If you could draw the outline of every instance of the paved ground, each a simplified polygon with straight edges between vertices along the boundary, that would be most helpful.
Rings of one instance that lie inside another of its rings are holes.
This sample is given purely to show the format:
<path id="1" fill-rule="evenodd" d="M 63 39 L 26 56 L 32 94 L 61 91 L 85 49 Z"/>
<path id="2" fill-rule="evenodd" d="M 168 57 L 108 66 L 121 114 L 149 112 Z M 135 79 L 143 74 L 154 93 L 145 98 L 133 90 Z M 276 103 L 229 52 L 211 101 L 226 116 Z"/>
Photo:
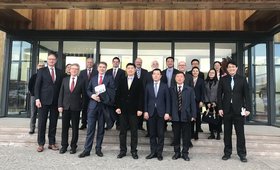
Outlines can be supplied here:
<path id="1" fill-rule="evenodd" d="M 8 144 L 10 145 L 0 144 L 0 170 L 27 169 L 34 169 L 38 170 L 49 169 L 56 169 L 60 170 L 67 169 L 92 169 L 96 170 L 105 169 L 125 169 L 134 170 L 141 169 L 141 170 L 148 169 L 167 170 L 176 169 L 193 169 L 200 170 L 198 169 L 233 170 L 241 169 L 256 170 L 267 170 L 271 169 L 280 170 L 280 156 L 271 157 L 267 156 L 252 155 L 248 152 L 248 163 L 241 163 L 235 153 L 232 155 L 232 159 L 225 161 L 221 160 L 222 152 L 220 154 L 204 154 L 194 153 L 190 149 L 190 155 L 191 161 L 187 162 L 181 159 L 175 161 L 171 159 L 173 153 L 169 151 L 163 152 L 164 160 L 160 162 L 156 159 L 146 160 L 145 157 L 148 153 L 147 149 L 141 149 L 142 146 L 139 147 L 139 160 L 133 160 L 130 155 L 122 159 L 117 159 L 118 150 L 117 146 L 112 147 L 109 145 L 104 145 L 103 148 L 104 157 L 98 157 L 92 152 L 90 156 L 82 159 L 77 157 L 81 151 L 82 145 L 79 146 L 78 154 L 70 155 L 68 151 L 63 155 L 59 154 L 58 151 L 52 151 L 47 149 L 42 153 L 36 153 L 36 146 L 32 145 L 25 145 Z M 246 126 L 246 132 L 252 134 L 268 133 L 272 135 L 280 135 L 280 128 L 261 126 Z M 27 125 L 28 120 L 22 121 L 24 120 L 14 119 L 11 124 L 11 119 L 4 118 L 0 120 L 0 128 L 12 126 L 20 127 Z"/>

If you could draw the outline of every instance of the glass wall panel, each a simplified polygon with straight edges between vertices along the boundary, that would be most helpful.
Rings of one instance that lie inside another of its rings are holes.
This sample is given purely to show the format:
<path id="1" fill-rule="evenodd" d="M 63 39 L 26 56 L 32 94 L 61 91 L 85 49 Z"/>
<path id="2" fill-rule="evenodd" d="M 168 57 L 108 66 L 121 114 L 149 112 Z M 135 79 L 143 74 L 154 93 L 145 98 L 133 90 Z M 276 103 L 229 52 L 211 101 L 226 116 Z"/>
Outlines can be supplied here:
<path id="1" fill-rule="evenodd" d="M 115 57 L 119 57 L 121 61 L 120 66 L 120 68 L 125 69 L 126 64 L 132 62 L 133 58 L 133 43 L 131 42 L 101 42 L 100 45 L 100 61 L 103 61 L 107 63 L 108 65 L 107 69 L 112 68 L 112 59 Z"/>
<path id="2" fill-rule="evenodd" d="M 276 116 L 276 124 L 279 125 L 280 125 L 280 33 L 277 33 L 275 37 L 275 47 L 274 45 L 275 53 L 275 82 L 276 92 L 275 96 Z"/>
<path id="3" fill-rule="evenodd" d="M 234 58 L 236 55 L 236 43 L 215 43 L 215 60 L 213 61 L 218 61 L 222 62 L 222 59 L 225 58 Z"/>
<path id="4" fill-rule="evenodd" d="M 267 58 L 266 49 L 266 44 L 258 44 L 251 48 L 252 50 L 252 55 L 253 77 L 254 75 L 252 83 L 253 81 L 252 87 L 253 91 L 253 105 L 254 109 L 253 116 L 253 120 L 266 123 L 268 119 L 267 114 L 267 104 L 268 106 L 267 99 L 267 68 L 266 56 Z"/>
<path id="5" fill-rule="evenodd" d="M 41 63 L 44 63 L 46 67 L 47 63 L 47 57 L 49 52 L 56 52 L 57 54 L 58 50 L 59 42 L 57 41 L 40 41 L 39 44 L 39 60 L 37 60 Z"/>
<path id="6" fill-rule="evenodd" d="M 25 113 L 25 115 L 27 110 L 28 104 L 27 100 L 28 88 L 28 82 L 30 77 L 31 71 L 31 54 L 32 46 L 30 43 L 23 41 L 13 41 L 12 44 L 12 49 L 11 66 L 9 84 L 8 110 L 8 114 L 11 115 L 15 115 Z"/>
<path id="7" fill-rule="evenodd" d="M 175 58 L 177 62 L 181 61 L 185 61 L 187 66 L 187 70 L 191 70 L 192 69 L 191 62 L 192 59 L 198 59 L 200 62 L 200 71 L 204 73 L 205 74 L 209 71 L 210 67 L 210 43 L 175 43 Z M 177 64 L 175 64 L 176 66 L 177 68 Z"/>
<path id="8" fill-rule="evenodd" d="M 91 42 L 73 41 L 66 41 L 64 42 L 63 43 L 63 60 L 64 64 L 63 67 L 66 68 L 64 67 L 68 64 L 78 63 L 80 66 L 80 70 L 82 70 L 86 68 L 86 58 L 94 58 L 95 61 L 96 59 L 96 55 L 95 57 L 96 51 L 96 42 Z"/>
<path id="9" fill-rule="evenodd" d="M 165 58 L 171 56 L 171 43 L 152 42 L 139 42 L 138 45 L 138 57 L 143 59 L 142 67 L 147 70 L 150 71 L 152 70 L 151 65 L 154 60 L 158 61 L 159 65 L 159 69 L 164 70 L 166 67 Z M 176 65 L 176 60 L 175 62 L 175 67 Z"/>

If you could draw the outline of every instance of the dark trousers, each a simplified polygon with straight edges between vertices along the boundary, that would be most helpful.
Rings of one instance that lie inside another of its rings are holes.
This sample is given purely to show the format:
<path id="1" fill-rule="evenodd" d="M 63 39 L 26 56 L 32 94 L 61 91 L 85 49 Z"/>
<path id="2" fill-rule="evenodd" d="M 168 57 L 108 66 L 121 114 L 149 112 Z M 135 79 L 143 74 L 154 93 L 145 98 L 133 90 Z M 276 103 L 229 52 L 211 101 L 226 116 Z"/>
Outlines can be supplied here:
<path id="1" fill-rule="evenodd" d="M 164 131 L 165 121 L 163 117 L 159 117 L 157 112 L 155 108 L 155 110 L 153 116 L 148 119 L 149 126 L 150 140 L 150 145 L 151 153 L 156 153 L 154 154 L 162 155 L 164 144 Z"/>
<path id="2" fill-rule="evenodd" d="M 67 148 L 69 146 L 68 141 L 68 134 L 70 125 L 70 121 L 71 121 L 72 127 L 72 133 L 71 148 L 77 148 L 77 144 L 79 133 L 79 124 L 80 112 L 78 111 L 64 110 L 62 116 L 62 139 L 61 144 L 63 148 Z"/>
<path id="3" fill-rule="evenodd" d="M 231 155 L 232 153 L 232 128 L 233 124 L 236 132 L 237 140 L 237 154 L 241 157 L 247 156 L 246 155 L 245 136 L 244 132 L 244 128 L 245 118 L 240 115 L 242 114 L 238 113 L 234 113 L 232 107 L 231 108 L 229 113 L 225 113 L 224 118 L 224 146 L 225 144 L 224 153 L 226 155 Z"/>
<path id="4" fill-rule="evenodd" d="M 143 124 L 144 120 L 143 113 L 141 116 L 137 117 L 138 119 L 138 129 L 142 129 L 143 128 Z"/>
<path id="5" fill-rule="evenodd" d="M 84 104 L 82 110 L 82 121 L 81 122 L 83 126 L 87 126 L 87 118 L 88 108 L 89 100 L 91 100 L 87 97 L 85 97 Z"/>
<path id="6" fill-rule="evenodd" d="M 30 131 L 34 131 L 35 130 L 37 115 L 38 110 L 35 103 L 35 96 L 30 96 Z"/>
<path id="7" fill-rule="evenodd" d="M 136 114 L 137 113 L 130 113 L 122 112 L 120 115 L 120 132 L 119 136 L 120 144 L 120 150 L 122 153 L 126 153 L 127 151 L 127 128 L 129 124 L 131 135 L 131 153 L 135 153 L 137 152 L 138 136 L 138 118 Z"/>
<path id="8" fill-rule="evenodd" d="M 48 116 L 49 118 L 49 130 L 48 132 L 49 144 L 52 145 L 56 143 L 56 139 L 55 138 L 56 134 L 57 122 L 59 114 L 58 111 L 58 107 L 54 105 L 42 105 L 42 107 L 38 109 L 38 138 L 37 140 L 39 145 L 44 145 L 45 143 L 46 124 L 47 122 Z"/>
<path id="9" fill-rule="evenodd" d="M 85 144 L 84 148 L 86 152 L 90 152 L 92 148 L 94 136 L 95 135 L 96 123 L 97 121 L 98 125 L 97 127 L 96 144 L 96 148 L 95 146 L 96 151 L 100 151 L 102 148 L 101 146 L 103 141 L 104 135 L 104 123 L 105 125 L 104 118 L 104 114 L 102 111 L 103 104 L 99 103 L 96 107 L 95 109 L 88 109 L 88 117 L 87 121 L 88 125 L 87 130 L 87 135 Z"/>
<path id="10" fill-rule="evenodd" d="M 174 152 L 177 153 L 181 153 L 180 145 L 181 137 L 182 136 L 183 145 L 182 154 L 187 155 L 188 155 L 189 147 L 191 136 L 191 123 L 189 122 L 174 122 L 176 121 L 172 122 L 173 126 L 174 140 Z"/>

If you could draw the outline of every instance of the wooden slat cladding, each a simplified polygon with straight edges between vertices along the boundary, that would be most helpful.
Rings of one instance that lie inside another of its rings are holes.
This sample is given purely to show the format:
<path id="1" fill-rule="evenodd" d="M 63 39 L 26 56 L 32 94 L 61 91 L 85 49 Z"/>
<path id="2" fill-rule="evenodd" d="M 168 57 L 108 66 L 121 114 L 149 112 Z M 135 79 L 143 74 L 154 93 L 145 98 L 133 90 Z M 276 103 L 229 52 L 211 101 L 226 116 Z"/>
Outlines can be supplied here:
<path id="1" fill-rule="evenodd" d="M 0 8 L 21 9 L 19 8 L 32 9 L 141 9 L 161 9 L 159 10 L 167 9 L 171 10 L 178 9 L 227 9 L 234 10 L 232 9 L 255 10 L 275 10 L 280 9 L 280 5 L 279 0 L 0 0 Z"/>
<path id="2" fill-rule="evenodd" d="M 249 10 L 116 10 L 77 10 L 41 9 L 33 9 L 31 17 L 29 12 L 23 10 L 16 10 L 20 13 L 23 11 L 23 16 L 29 16 L 32 21 L 31 25 L 28 27 L 37 30 L 145 30 L 156 30 L 167 31 L 171 30 L 184 31 L 195 31 L 228 30 L 235 31 L 244 29 L 244 21 L 255 11 Z"/>

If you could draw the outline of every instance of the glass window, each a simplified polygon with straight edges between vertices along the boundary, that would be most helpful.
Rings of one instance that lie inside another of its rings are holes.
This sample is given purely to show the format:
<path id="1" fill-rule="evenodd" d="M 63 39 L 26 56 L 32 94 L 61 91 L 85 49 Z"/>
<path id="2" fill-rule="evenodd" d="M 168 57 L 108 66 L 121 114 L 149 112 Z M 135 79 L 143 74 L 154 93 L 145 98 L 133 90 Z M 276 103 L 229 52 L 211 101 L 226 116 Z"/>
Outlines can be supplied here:
<path id="1" fill-rule="evenodd" d="M 47 64 L 47 57 L 49 52 L 58 52 L 58 50 L 59 42 L 57 41 L 40 41 L 39 46 L 39 60 L 37 60 L 41 63 L 45 63 L 45 67 Z"/>
<path id="2" fill-rule="evenodd" d="M 80 66 L 80 70 L 82 70 L 86 68 L 86 58 L 92 58 L 96 59 L 95 55 L 96 53 L 96 42 L 91 42 L 73 41 L 66 41 L 64 42 L 63 43 L 63 56 L 66 58 L 63 58 L 65 64 L 64 66 L 68 64 L 78 63 Z"/>
<path id="3" fill-rule="evenodd" d="M 28 83 L 30 77 L 31 69 L 30 70 L 31 62 L 31 54 L 32 46 L 30 43 L 23 41 L 13 41 L 12 44 L 12 51 L 10 76 L 9 85 L 8 111 L 8 115 L 13 115 L 17 114 L 26 113 L 28 104 L 27 105 Z"/>
<path id="4" fill-rule="evenodd" d="M 228 57 L 232 58 L 235 57 L 236 53 L 236 43 L 215 43 L 215 60 L 213 61 L 218 61 L 222 62 L 222 58 L 226 58 Z"/>
<path id="5" fill-rule="evenodd" d="M 147 71 L 151 71 L 152 69 L 151 65 L 154 60 L 158 61 L 159 65 L 159 69 L 163 70 L 164 69 L 166 68 L 165 58 L 171 56 L 171 43 L 152 42 L 139 42 L 138 45 L 138 57 L 142 59 L 143 61 L 142 66 L 143 68 L 149 70 Z"/>
<path id="6" fill-rule="evenodd" d="M 200 71 L 204 73 L 206 73 L 209 71 L 210 67 L 210 44 L 208 43 L 175 43 L 175 58 L 177 62 L 181 61 L 185 61 L 187 66 L 187 70 L 191 70 L 192 68 L 191 63 L 192 59 L 198 59 L 200 62 Z M 176 66 L 177 68 L 177 63 Z"/>
<path id="7" fill-rule="evenodd" d="M 121 61 L 120 66 L 120 68 L 125 69 L 127 63 L 128 63 L 132 62 L 133 58 L 133 43 L 131 42 L 101 42 L 100 45 L 100 61 L 103 61 L 107 63 L 108 65 L 107 69 L 112 68 L 112 59 L 115 57 L 119 57 Z"/>

